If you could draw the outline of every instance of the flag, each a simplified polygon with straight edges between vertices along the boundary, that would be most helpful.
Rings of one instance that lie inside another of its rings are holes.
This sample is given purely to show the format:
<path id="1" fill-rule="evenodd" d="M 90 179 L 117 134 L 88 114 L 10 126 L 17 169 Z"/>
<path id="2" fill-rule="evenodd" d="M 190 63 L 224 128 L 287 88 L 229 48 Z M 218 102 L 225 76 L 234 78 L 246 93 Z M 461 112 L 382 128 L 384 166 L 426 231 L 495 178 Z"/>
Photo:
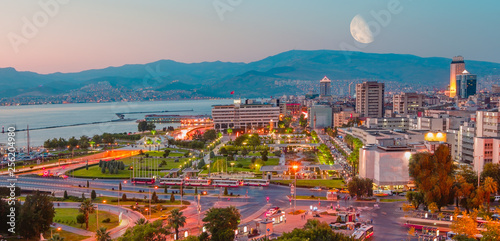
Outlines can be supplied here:
<path id="1" fill-rule="evenodd" d="M 230 94 L 233 95 L 234 93 L 234 91 L 231 91 Z"/>

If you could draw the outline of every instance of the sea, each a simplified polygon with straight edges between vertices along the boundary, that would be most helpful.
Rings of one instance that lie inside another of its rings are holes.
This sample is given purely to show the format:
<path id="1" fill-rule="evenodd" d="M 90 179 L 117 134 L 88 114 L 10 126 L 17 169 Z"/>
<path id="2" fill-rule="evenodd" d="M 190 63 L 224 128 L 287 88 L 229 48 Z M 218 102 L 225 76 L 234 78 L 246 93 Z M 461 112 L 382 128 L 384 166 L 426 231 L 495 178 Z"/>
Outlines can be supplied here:
<path id="1" fill-rule="evenodd" d="M 29 126 L 29 134 L 30 146 L 42 146 L 45 140 L 60 137 L 67 139 L 73 136 L 79 139 L 83 135 L 91 137 L 96 134 L 110 133 L 137 132 L 137 119 L 144 119 L 146 114 L 183 115 L 211 115 L 211 105 L 230 104 L 234 100 L 226 99 L 219 99 L 217 100 L 184 100 L 137 102 L 86 103 L 39 105 L 5 106 L 0 106 L 0 125 L 3 129 L 5 133 L 0 133 L 0 144 L 6 144 L 8 141 L 8 131 L 9 127 L 14 127 L 18 130 L 25 130 Z M 16 148 L 21 149 L 27 146 L 27 131 L 17 131 L 15 138 Z M 79 124 L 82 123 L 92 123 L 94 122 L 105 122 L 103 123 L 89 124 L 83 125 L 35 130 L 39 128 Z M 131 114 L 124 114 L 124 118 L 134 120 L 125 121 L 107 122 L 119 119 L 116 113 L 129 113 Z M 178 127 L 180 124 L 174 123 L 169 123 L 167 124 L 157 124 L 157 129 L 170 126 Z M 147 113 L 131 113 L 132 112 L 149 112 Z M 161 111 L 169 111 L 162 113 L 157 113 Z"/>

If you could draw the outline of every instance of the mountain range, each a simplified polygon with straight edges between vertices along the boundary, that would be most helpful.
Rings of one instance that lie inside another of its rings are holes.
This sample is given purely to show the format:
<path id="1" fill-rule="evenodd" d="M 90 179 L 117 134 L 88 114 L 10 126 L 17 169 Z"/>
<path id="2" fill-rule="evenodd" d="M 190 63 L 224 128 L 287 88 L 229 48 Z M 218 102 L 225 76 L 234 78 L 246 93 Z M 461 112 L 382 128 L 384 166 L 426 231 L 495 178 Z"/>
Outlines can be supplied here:
<path id="1" fill-rule="evenodd" d="M 320 79 L 326 76 L 330 78 L 335 89 L 336 83 L 344 85 L 352 81 L 374 80 L 395 84 L 400 88 L 407 87 L 417 90 L 447 87 L 449 79 L 449 65 L 452 59 L 436 57 L 425 58 L 407 54 L 382 54 L 328 50 L 292 50 L 249 63 L 219 62 L 183 63 L 170 60 L 162 60 L 146 64 L 134 64 L 90 70 L 74 73 L 63 73 L 41 74 L 31 72 L 17 71 L 13 68 L 0 68 L 0 98 L 23 96 L 48 96 L 66 94 L 92 84 L 106 82 L 113 87 L 134 91 L 148 90 L 161 91 L 170 91 L 174 90 L 189 91 L 193 96 L 204 97 L 229 97 L 229 92 L 234 91 L 241 97 L 260 97 L 272 95 L 295 94 L 303 94 L 310 88 L 318 85 Z M 466 60 L 466 68 L 470 73 L 478 75 L 478 79 L 491 75 L 500 75 L 500 63 Z"/>

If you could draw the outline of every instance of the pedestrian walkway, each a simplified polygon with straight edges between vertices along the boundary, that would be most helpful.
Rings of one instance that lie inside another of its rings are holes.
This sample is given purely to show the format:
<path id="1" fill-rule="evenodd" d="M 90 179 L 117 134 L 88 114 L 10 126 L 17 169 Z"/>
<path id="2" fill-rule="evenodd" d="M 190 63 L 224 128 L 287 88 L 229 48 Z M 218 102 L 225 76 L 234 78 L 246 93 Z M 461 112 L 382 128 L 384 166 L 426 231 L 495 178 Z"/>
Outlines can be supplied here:
<path id="1" fill-rule="evenodd" d="M 65 231 L 73 233 L 84 236 L 92 236 L 94 233 L 90 231 L 82 229 L 69 226 L 57 223 L 54 224 L 56 225 L 52 225 L 50 226 L 56 228 L 60 228 Z"/>

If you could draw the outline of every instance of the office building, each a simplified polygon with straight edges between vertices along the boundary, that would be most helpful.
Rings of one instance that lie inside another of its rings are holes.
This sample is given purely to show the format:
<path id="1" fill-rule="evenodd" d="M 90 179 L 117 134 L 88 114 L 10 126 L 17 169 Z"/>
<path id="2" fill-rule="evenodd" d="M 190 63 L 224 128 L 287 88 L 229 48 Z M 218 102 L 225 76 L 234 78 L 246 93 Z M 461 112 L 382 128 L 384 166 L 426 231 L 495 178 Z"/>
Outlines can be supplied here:
<path id="1" fill-rule="evenodd" d="M 341 126 L 346 125 L 350 122 L 348 121 L 354 120 L 360 116 L 359 114 L 352 110 L 350 111 L 341 111 L 337 113 L 334 113 L 334 127 L 343 127 Z"/>
<path id="2" fill-rule="evenodd" d="M 332 109 L 330 106 L 326 105 L 314 105 L 309 108 L 308 112 L 309 126 L 314 129 L 321 129 L 327 127 L 332 127 L 333 125 L 333 120 Z"/>
<path id="3" fill-rule="evenodd" d="M 456 76 L 457 90 L 457 96 L 459 96 L 462 98 L 468 98 L 468 97 L 476 94 L 476 92 L 477 76 L 475 75 L 470 74 L 467 70 L 463 70 L 462 74 Z M 459 86 L 460 88 L 457 87 Z"/>
<path id="4" fill-rule="evenodd" d="M 379 83 L 375 81 L 371 81 L 362 83 L 356 85 L 356 113 L 358 113 L 363 117 L 383 117 L 384 111 L 384 83 Z"/>
<path id="5" fill-rule="evenodd" d="M 212 108 L 212 117 L 214 124 L 214 128 L 218 131 L 224 131 L 229 128 L 234 129 L 239 129 L 247 131 L 254 130 L 270 126 L 273 128 L 277 128 L 280 112 L 280 107 L 276 105 L 255 103 L 256 104 L 241 104 L 241 100 L 235 100 L 234 104 L 228 105 L 214 105 Z"/>
<path id="6" fill-rule="evenodd" d="M 332 96 L 331 95 L 331 80 L 329 79 L 325 76 L 320 82 L 320 97 Z"/>
<path id="7" fill-rule="evenodd" d="M 498 164 L 500 157 L 499 152 L 500 154 L 500 138 L 496 137 L 474 137 L 474 148 L 473 163 L 474 171 L 479 172 L 483 170 L 485 164 L 490 163 Z"/>
<path id="8" fill-rule="evenodd" d="M 454 97 L 458 94 L 457 93 L 459 86 L 457 85 L 456 76 L 462 74 L 465 69 L 464 57 L 460 56 L 456 56 L 452 58 L 452 61 L 450 67 L 450 78 L 449 95 L 450 97 Z"/>
<path id="9" fill-rule="evenodd" d="M 423 105 L 424 96 L 422 94 L 412 93 L 401 93 L 403 94 L 395 95 L 393 97 L 393 112 L 403 115 L 412 114 L 416 114 L 417 112 Z"/>

